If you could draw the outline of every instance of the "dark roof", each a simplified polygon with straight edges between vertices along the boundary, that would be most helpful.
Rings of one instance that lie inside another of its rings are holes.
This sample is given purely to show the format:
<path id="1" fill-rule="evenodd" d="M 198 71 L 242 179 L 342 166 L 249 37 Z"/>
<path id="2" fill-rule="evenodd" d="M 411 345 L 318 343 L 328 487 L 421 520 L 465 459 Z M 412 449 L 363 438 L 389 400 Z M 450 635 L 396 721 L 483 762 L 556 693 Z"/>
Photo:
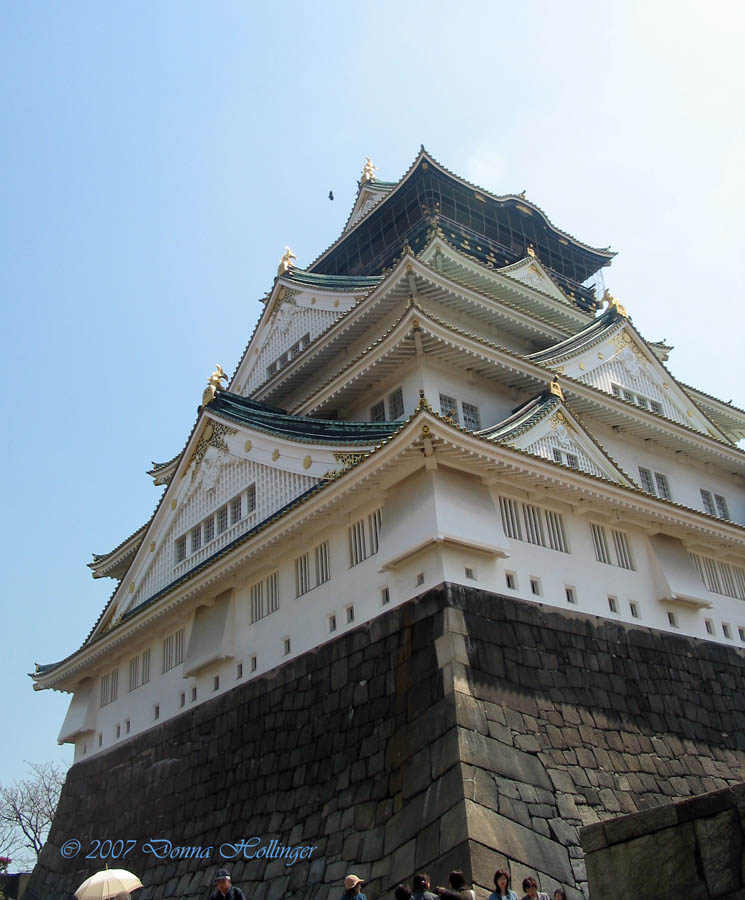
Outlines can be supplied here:
<path id="1" fill-rule="evenodd" d="M 572 336 L 545 349 L 526 356 L 530 360 L 536 362 L 544 362 L 579 350 L 586 345 L 591 344 L 602 338 L 606 332 L 616 325 L 620 317 L 615 308 L 611 307 L 587 326 Z"/>
<path id="2" fill-rule="evenodd" d="M 614 256 L 613 252 L 590 247 L 554 227 L 541 210 L 521 196 L 509 195 L 498 197 L 471 185 L 449 172 L 422 150 L 411 169 L 389 194 L 308 268 L 315 272 L 349 274 L 378 274 L 391 265 L 400 254 L 405 241 L 412 243 L 412 235 L 436 215 L 444 232 L 461 230 L 499 260 L 511 264 L 524 257 L 531 243 L 544 266 L 573 285 L 575 289 Z"/>
<path id="3" fill-rule="evenodd" d="M 364 288 L 369 289 L 374 287 L 381 281 L 382 275 L 348 275 L 326 274 L 310 272 L 303 269 L 291 268 L 281 276 L 283 281 L 288 279 L 295 283 L 334 290 L 346 290 Z"/>
<path id="4" fill-rule="evenodd" d="M 527 431 L 544 418 L 547 414 L 558 406 L 560 402 L 559 398 L 547 390 L 518 407 L 510 416 L 493 426 L 479 432 L 480 437 L 499 443 L 514 439 Z"/>
<path id="5" fill-rule="evenodd" d="M 376 422 L 335 420 L 293 415 L 275 407 L 226 391 L 218 391 L 214 399 L 207 408 L 208 412 L 241 424 L 277 434 L 296 440 L 305 440 L 332 444 L 339 443 L 371 443 L 386 439 L 402 425 L 401 421 Z"/>

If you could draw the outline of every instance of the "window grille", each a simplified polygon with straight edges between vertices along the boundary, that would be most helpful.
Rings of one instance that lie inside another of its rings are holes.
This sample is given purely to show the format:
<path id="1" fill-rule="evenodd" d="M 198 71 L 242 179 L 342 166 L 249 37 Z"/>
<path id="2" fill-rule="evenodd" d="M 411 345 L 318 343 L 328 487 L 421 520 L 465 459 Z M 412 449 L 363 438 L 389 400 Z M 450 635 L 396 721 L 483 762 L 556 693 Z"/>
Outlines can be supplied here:
<path id="1" fill-rule="evenodd" d="M 742 567 L 720 561 L 691 552 L 690 557 L 696 568 L 707 590 L 730 597 L 745 600 L 745 571 Z"/>
<path id="2" fill-rule="evenodd" d="M 389 418 L 392 420 L 403 418 L 404 410 L 403 392 L 401 386 L 388 396 L 389 414 Z"/>
<path id="3" fill-rule="evenodd" d="M 729 515 L 727 503 L 725 497 L 721 495 L 715 495 L 715 499 L 717 508 L 717 513 L 719 517 L 729 520 L 730 516 Z"/>
<path id="4" fill-rule="evenodd" d="M 576 593 L 574 587 L 565 587 L 565 593 L 567 602 L 571 604 L 576 604 Z"/>
<path id="5" fill-rule="evenodd" d="M 381 591 L 381 604 L 384 605 L 388 604 L 390 601 L 390 592 L 388 587 L 384 587 Z"/>
<path id="6" fill-rule="evenodd" d="M 663 499 L 671 499 L 671 493 L 667 476 L 658 472 L 653 472 L 647 468 L 639 467 L 640 480 L 643 490 L 652 495 L 657 496 Z"/>
<path id="7" fill-rule="evenodd" d="M 545 514 L 549 545 L 553 549 L 565 553 L 569 552 L 563 522 L 563 518 L 560 514 L 546 510 Z"/>
<path id="8" fill-rule="evenodd" d="M 217 511 L 217 527 L 218 535 L 226 531 L 228 527 L 228 507 L 224 506 Z"/>
<path id="9" fill-rule="evenodd" d="M 346 618 L 348 624 L 354 622 L 355 617 L 353 605 L 346 608 Z"/>
<path id="10" fill-rule="evenodd" d="M 479 430 L 481 428 L 481 424 L 479 408 L 475 405 L 465 402 L 462 403 L 463 417 L 463 423 L 466 428 L 473 431 Z"/>
<path id="11" fill-rule="evenodd" d="M 251 586 L 250 590 L 251 610 L 251 623 L 254 623 L 264 616 L 264 582 L 261 581 Z"/>
<path id="12" fill-rule="evenodd" d="M 295 559 L 296 596 L 300 596 L 310 590 L 309 565 L 309 554 L 306 553 Z"/>
<path id="13" fill-rule="evenodd" d="M 611 383 L 611 392 L 617 397 L 632 403 L 641 408 L 649 409 L 661 415 L 663 411 L 662 404 L 658 401 L 644 395 L 638 394 L 620 386 L 619 384 Z"/>
<path id="14" fill-rule="evenodd" d="M 523 540 L 518 511 L 518 506 L 517 502 L 509 498 L 500 497 L 500 508 L 504 530 L 508 537 L 519 540 Z"/>
<path id="15" fill-rule="evenodd" d="M 191 552 L 193 553 L 200 549 L 202 542 L 202 536 L 201 525 L 198 525 L 191 530 Z"/>
<path id="16" fill-rule="evenodd" d="M 374 555 L 378 552 L 380 539 L 380 535 L 382 523 L 382 509 L 377 509 L 367 517 L 368 521 L 368 528 L 370 555 Z"/>
<path id="17" fill-rule="evenodd" d="M 204 540 L 205 544 L 210 542 L 214 538 L 215 534 L 215 521 L 214 516 L 210 516 L 204 523 Z"/>
<path id="18" fill-rule="evenodd" d="M 117 700 L 118 692 L 118 668 L 116 668 L 102 676 L 100 687 L 100 706 L 103 707 Z"/>
<path id="19" fill-rule="evenodd" d="M 142 659 L 141 670 L 141 683 L 146 685 L 150 680 L 150 665 L 151 651 L 149 649 L 143 651 L 141 655 Z"/>
<path id="20" fill-rule="evenodd" d="M 541 519 L 540 511 L 537 507 L 530 504 L 522 503 L 523 520 L 525 527 L 526 541 L 541 546 L 546 546 Z"/>
<path id="21" fill-rule="evenodd" d="M 625 533 L 615 530 L 611 530 L 616 557 L 618 566 L 630 570 L 634 569 L 627 537 Z"/>
<path id="22" fill-rule="evenodd" d="M 608 564 L 612 564 L 606 535 L 604 527 L 591 523 L 590 525 L 594 548 L 597 561 Z"/>
<path id="23" fill-rule="evenodd" d="M 704 506 L 704 511 L 712 516 L 716 516 L 716 509 L 714 505 L 712 494 L 710 491 L 704 489 L 700 489 L 700 492 Z"/>
<path id="24" fill-rule="evenodd" d="M 163 661 L 162 671 L 165 672 L 184 662 L 184 629 L 182 628 L 172 634 L 167 636 L 163 641 Z"/>
<path id="25" fill-rule="evenodd" d="M 140 685 L 139 676 L 140 678 L 140 659 L 138 655 L 130 660 L 129 671 L 129 692 L 136 690 Z"/>
<path id="26" fill-rule="evenodd" d="M 350 567 L 355 566 L 367 558 L 367 551 L 364 527 L 364 520 L 359 520 L 351 525 L 349 529 L 349 541 Z"/>
<path id="27" fill-rule="evenodd" d="M 186 557 L 186 538 L 187 537 L 183 536 L 176 540 L 175 545 L 175 553 L 176 563 L 183 561 Z"/>
<path id="28" fill-rule="evenodd" d="M 439 397 L 440 403 L 440 413 L 444 416 L 452 416 L 453 422 L 458 424 L 459 420 L 458 415 L 458 407 L 457 400 L 450 396 L 440 393 Z"/>
<path id="29" fill-rule="evenodd" d="M 381 401 L 372 406 L 370 410 L 370 417 L 371 421 L 385 421 L 385 403 L 381 399 Z"/>
<path id="30" fill-rule="evenodd" d="M 315 547 L 314 553 L 315 557 L 315 582 L 316 586 L 326 582 L 330 579 L 329 554 L 329 549 L 328 540 Z"/>
<path id="31" fill-rule="evenodd" d="M 335 613 L 328 617 L 329 632 L 333 632 L 336 631 L 337 626 Z"/>
<path id="32" fill-rule="evenodd" d="M 247 505 L 247 513 L 255 512 L 256 506 L 256 484 L 251 484 L 248 488 L 246 493 Z"/>
<path id="33" fill-rule="evenodd" d="M 658 496 L 664 499 L 671 499 L 671 494 L 667 477 L 661 473 L 655 472 L 655 478 Z"/>
<path id="34" fill-rule="evenodd" d="M 554 460 L 565 465 L 570 468 L 577 470 L 579 469 L 579 460 L 577 455 L 557 448 L 553 448 L 553 454 Z"/>
<path id="35" fill-rule="evenodd" d="M 231 500 L 230 505 L 230 514 L 231 524 L 234 524 L 242 519 L 242 497 L 239 495 Z"/>
<path id="36" fill-rule="evenodd" d="M 278 573 L 274 572 L 267 577 L 266 584 L 267 615 L 279 609 L 278 577 Z"/>

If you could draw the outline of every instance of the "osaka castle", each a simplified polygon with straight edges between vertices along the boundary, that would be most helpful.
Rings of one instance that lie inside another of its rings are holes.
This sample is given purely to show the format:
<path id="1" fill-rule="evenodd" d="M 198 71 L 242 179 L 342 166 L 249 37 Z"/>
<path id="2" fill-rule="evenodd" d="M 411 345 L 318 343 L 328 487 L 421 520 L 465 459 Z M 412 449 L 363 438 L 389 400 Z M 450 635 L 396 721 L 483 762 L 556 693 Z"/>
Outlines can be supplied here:
<path id="1" fill-rule="evenodd" d="M 114 578 L 114 592 L 79 649 L 57 663 L 36 666 L 35 688 L 68 692 L 72 698 L 58 741 L 73 744 L 79 762 L 271 671 L 445 582 L 647 629 L 745 649 L 745 454 L 735 443 L 745 437 L 745 412 L 677 380 L 667 362 L 672 348 L 639 332 L 633 321 L 634 296 L 617 299 L 599 287 L 615 253 L 588 245 L 557 226 L 524 194 L 493 195 L 448 171 L 423 149 L 397 183 L 379 180 L 369 159 L 363 169 L 354 206 L 338 239 L 305 268 L 289 248 L 268 274 L 263 309 L 231 378 L 218 366 L 209 378 L 195 421 L 184 422 L 185 445 L 170 461 L 154 464 L 148 474 L 164 492 L 144 525 L 89 563 L 94 578 Z"/>

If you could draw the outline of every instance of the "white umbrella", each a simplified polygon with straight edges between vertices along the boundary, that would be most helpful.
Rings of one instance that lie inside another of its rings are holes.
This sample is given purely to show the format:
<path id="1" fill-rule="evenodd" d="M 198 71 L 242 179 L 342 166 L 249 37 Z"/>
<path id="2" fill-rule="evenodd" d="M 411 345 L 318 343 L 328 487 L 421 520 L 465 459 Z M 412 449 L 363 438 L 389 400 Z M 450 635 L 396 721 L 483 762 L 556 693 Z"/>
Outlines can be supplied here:
<path id="1" fill-rule="evenodd" d="M 106 869 L 98 872 L 86 879 L 75 892 L 75 897 L 79 900 L 108 900 L 121 892 L 130 892 L 142 887 L 142 883 L 137 876 L 128 871 L 120 869 Z"/>

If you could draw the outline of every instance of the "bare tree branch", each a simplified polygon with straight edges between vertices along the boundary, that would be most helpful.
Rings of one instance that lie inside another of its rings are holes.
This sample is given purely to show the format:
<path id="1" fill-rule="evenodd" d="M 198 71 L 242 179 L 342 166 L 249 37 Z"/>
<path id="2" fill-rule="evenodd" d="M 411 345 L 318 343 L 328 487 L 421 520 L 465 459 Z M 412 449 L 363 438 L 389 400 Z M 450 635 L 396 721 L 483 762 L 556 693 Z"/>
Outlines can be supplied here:
<path id="1" fill-rule="evenodd" d="M 33 764 L 27 763 L 30 773 L 30 778 L 18 780 L 8 787 L 0 786 L 0 856 L 10 856 L 17 866 L 33 866 L 46 840 L 59 799 L 60 792 L 66 776 L 67 767 L 55 762 Z"/>

